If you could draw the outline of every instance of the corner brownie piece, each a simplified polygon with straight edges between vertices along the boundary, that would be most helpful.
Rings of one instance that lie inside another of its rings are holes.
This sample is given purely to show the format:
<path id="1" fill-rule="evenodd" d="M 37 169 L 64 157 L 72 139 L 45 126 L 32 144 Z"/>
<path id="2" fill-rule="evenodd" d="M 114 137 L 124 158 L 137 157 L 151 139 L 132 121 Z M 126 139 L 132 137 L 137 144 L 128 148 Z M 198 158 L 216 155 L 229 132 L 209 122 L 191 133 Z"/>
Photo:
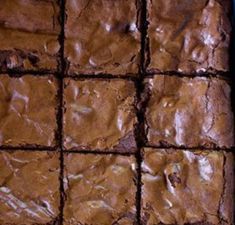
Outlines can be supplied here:
<path id="1" fill-rule="evenodd" d="M 57 82 L 53 76 L 37 76 L 27 75 L 20 77 L 11 77 L 5 74 L 6 75 L 0 75 L 0 145 L 11 146 L 45 146 L 50 147 L 55 145 L 55 133 L 57 129 L 56 117 L 57 99 Z"/>
<path id="2" fill-rule="evenodd" d="M 138 72 L 140 53 L 140 33 L 138 29 L 139 25 L 138 21 L 140 8 L 138 1 L 128 0 L 118 0 L 114 1 L 106 0 L 86 0 L 82 1 L 68 0 L 66 2 L 66 13 L 67 17 L 65 25 L 65 56 L 68 62 L 69 70 L 68 68 L 69 74 L 99 74 L 99 73 L 116 75 L 137 74 Z"/>
<path id="3" fill-rule="evenodd" d="M 60 47 L 58 40 L 58 36 L 60 32 L 60 28 L 58 20 L 59 14 L 59 6 L 56 0 L 9 0 L 5 1 L 1 1 L 0 14 L 0 70 L 5 71 L 11 69 L 22 71 L 29 70 L 57 70 L 57 58 Z"/>
<path id="4" fill-rule="evenodd" d="M 136 144 L 134 134 L 135 125 L 137 122 L 135 106 L 135 98 L 136 92 L 134 82 L 128 80 L 114 79 L 109 80 L 103 79 L 74 80 L 69 78 L 65 79 L 64 94 L 65 107 L 64 112 L 64 145 L 66 149 L 85 150 L 100 150 L 98 151 L 114 150 L 118 152 L 132 152 L 136 150 Z"/>
<path id="5" fill-rule="evenodd" d="M 232 153 L 228 153 L 221 151 L 213 151 L 197 150 L 193 152 L 169 149 L 168 150 L 162 149 L 155 149 L 147 148 L 143 150 L 142 177 L 142 192 L 141 217 L 143 225 L 171 224 L 180 225 L 186 224 L 217 225 L 233 225 L 233 207 L 234 163 L 234 159 Z"/>
<path id="6" fill-rule="evenodd" d="M 17 225 L 21 224 L 28 225 L 50 225 L 54 224 L 58 217 L 59 213 L 60 196 L 59 191 L 59 173 L 60 167 L 59 158 L 59 154 L 50 152 L 35 151 L 33 152 L 18 150 L 14 152 L 10 151 L 1 151 L 0 156 L 0 225 Z"/>
<path id="7" fill-rule="evenodd" d="M 136 191 L 135 181 L 136 177 L 136 164 L 134 156 L 108 155 L 80 154 L 73 153 L 69 154 L 65 154 L 65 176 L 64 180 L 65 192 L 65 203 L 63 216 L 64 218 L 64 225 L 104 225 L 119 224 L 132 225 L 136 220 L 136 209 L 135 205 Z"/>
<path id="8" fill-rule="evenodd" d="M 154 0 L 156 1 L 147 0 L 148 10 L 148 16 L 149 26 L 148 30 L 149 44 L 148 72 L 156 72 L 177 71 L 187 74 L 199 72 L 209 72 L 216 73 L 217 71 L 221 71 L 225 72 L 229 70 L 229 48 L 231 28 L 228 13 L 230 6 L 229 1 L 215 0 L 192 0 L 194 1 L 183 0 L 179 1 L 175 0 Z"/>
<path id="9" fill-rule="evenodd" d="M 201 77 L 191 78 L 159 75 L 145 80 L 146 88 L 145 97 L 149 99 L 145 114 L 145 127 L 148 144 L 152 146 L 174 146 L 197 147 L 201 146 L 210 148 L 212 147 L 229 148 L 234 145 L 234 131 L 233 114 L 231 110 L 231 100 L 230 95 L 231 90 L 226 81 L 216 78 L 205 78 Z"/>

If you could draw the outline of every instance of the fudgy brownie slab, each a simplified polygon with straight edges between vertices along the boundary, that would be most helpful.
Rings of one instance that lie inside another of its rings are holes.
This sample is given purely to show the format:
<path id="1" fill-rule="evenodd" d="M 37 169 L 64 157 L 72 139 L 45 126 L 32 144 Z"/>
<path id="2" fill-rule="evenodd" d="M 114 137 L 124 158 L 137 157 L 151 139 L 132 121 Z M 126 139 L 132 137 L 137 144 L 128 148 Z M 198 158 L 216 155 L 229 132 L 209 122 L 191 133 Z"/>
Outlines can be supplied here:
<path id="1" fill-rule="evenodd" d="M 64 92 L 64 129 L 64 145 L 66 149 L 85 150 L 97 150 L 101 151 L 112 150 L 119 152 L 132 152 L 136 150 L 136 144 L 134 134 L 135 126 L 137 122 L 135 106 L 135 100 L 136 92 L 134 82 L 128 80 L 116 79 L 98 79 L 76 80 L 69 78 L 65 79 Z"/>
<path id="2" fill-rule="evenodd" d="M 59 14 L 59 6 L 56 0 L 8 0 L 6 1 L 1 1 L 0 14 L 0 70 L 5 71 L 8 69 L 13 69 L 22 71 L 29 70 L 57 70 L 57 58 L 60 47 L 57 39 L 60 32 L 60 28 L 58 20 Z"/>
<path id="3" fill-rule="evenodd" d="M 115 75 L 138 74 L 140 48 L 140 33 L 138 29 L 139 7 L 138 1 L 128 0 L 118 0 L 114 1 L 106 0 L 86 0 L 84 1 L 68 0 L 66 2 L 66 13 L 67 17 L 65 25 L 65 56 L 68 62 L 68 67 L 69 74 L 95 74 L 102 73 Z"/>
<path id="4" fill-rule="evenodd" d="M 201 72 L 210 72 L 215 73 L 218 71 L 229 71 L 229 47 L 231 28 L 228 14 L 230 3 L 230 1 L 214 0 L 192 0 L 194 1 L 183 0 L 179 1 L 175 0 L 154 0 L 156 1 L 147 0 L 148 16 L 148 20 L 149 24 L 148 28 L 149 48 L 148 66 L 147 69 L 148 72 L 156 72 L 177 71 L 187 74 Z"/>
<path id="5" fill-rule="evenodd" d="M 230 95 L 231 89 L 226 81 L 216 78 L 209 78 L 199 77 L 193 78 L 158 75 L 152 78 L 148 78 L 145 80 L 146 88 L 144 95 L 146 99 L 147 103 L 145 114 L 145 130 L 149 146 L 165 146 L 206 147 L 210 148 L 214 147 L 229 148 L 234 145 L 234 131 L 233 114 L 231 110 L 231 100 Z"/>
<path id="6" fill-rule="evenodd" d="M 59 170 L 60 172 L 59 154 L 52 152 L 35 151 L 33 152 L 18 150 L 14 152 L 10 151 L 0 151 L 0 224 L 3 225 L 20 225 L 18 224 L 30 225 L 37 224 L 53 225 L 59 214 L 60 195 L 59 190 Z"/>
<path id="7" fill-rule="evenodd" d="M 185 224 L 228 225 L 233 225 L 233 202 L 234 197 L 233 193 L 234 177 L 234 159 L 232 153 L 228 153 L 221 151 L 211 151 L 199 150 L 192 152 L 189 151 L 157 149 L 147 148 L 143 150 L 142 175 L 142 196 L 141 211 L 142 225 L 173 224 L 181 225 Z"/>
<path id="8" fill-rule="evenodd" d="M 136 191 L 135 181 L 136 177 L 136 164 L 134 156 L 107 155 L 81 154 L 71 154 L 64 154 L 65 172 L 64 185 L 65 192 L 64 221 L 64 225 L 73 225 L 77 224 L 86 225 L 91 225 L 132 224 L 136 221 L 136 209 L 135 205 Z"/>
<path id="9" fill-rule="evenodd" d="M 44 146 L 51 147 L 55 145 L 55 133 L 57 130 L 56 116 L 57 110 L 57 80 L 52 76 L 37 76 L 27 75 L 20 77 L 11 77 L 6 74 L 0 76 L 0 145 L 11 146 Z"/>

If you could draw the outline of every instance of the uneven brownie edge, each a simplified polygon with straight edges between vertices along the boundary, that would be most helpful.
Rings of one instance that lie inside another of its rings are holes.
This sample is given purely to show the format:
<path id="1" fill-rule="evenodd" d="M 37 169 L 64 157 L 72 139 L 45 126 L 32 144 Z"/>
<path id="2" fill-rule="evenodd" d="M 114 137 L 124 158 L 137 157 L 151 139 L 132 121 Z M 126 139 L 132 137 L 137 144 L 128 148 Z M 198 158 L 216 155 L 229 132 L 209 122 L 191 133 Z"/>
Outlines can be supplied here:
<path id="1" fill-rule="evenodd" d="M 224 180 L 224 184 L 223 193 L 221 197 L 220 207 L 219 209 L 221 224 L 224 225 L 233 225 L 234 223 L 234 180 L 235 182 L 234 175 L 235 175 L 234 170 L 235 169 L 234 164 L 234 154 L 231 152 L 224 152 L 224 174 L 223 172 Z"/>

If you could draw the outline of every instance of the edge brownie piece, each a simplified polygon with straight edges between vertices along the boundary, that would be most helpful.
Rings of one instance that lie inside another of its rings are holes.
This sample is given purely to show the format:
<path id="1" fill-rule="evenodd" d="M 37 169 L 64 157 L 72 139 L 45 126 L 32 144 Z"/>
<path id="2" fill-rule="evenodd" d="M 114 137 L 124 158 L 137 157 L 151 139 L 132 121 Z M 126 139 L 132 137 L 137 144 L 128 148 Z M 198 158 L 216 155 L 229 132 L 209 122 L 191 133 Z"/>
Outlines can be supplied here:
<path id="1" fill-rule="evenodd" d="M 127 225 L 135 224 L 136 218 L 136 193 L 137 189 L 135 185 L 136 181 L 136 162 L 134 156 L 108 155 L 80 154 L 71 153 L 69 154 L 64 154 L 65 158 L 65 176 L 64 180 L 65 192 L 64 221 L 64 225 L 102 225 L 118 224 Z"/>
<path id="2" fill-rule="evenodd" d="M 0 145 L 7 146 L 43 146 L 52 147 L 56 144 L 55 135 L 57 131 L 56 115 L 57 113 L 57 87 L 58 87 L 56 79 L 52 76 L 39 76 L 25 75 L 21 77 L 11 77 L 5 74 L 0 76 Z"/>
<path id="3" fill-rule="evenodd" d="M 231 25 L 229 19 L 229 14 L 231 2 L 219 0 L 192 0 L 194 1 L 183 0 L 179 1 L 175 0 L 154 0 L 156 1 L 147 0 L 149 28 L 148 27 L 149 50 L 148 64 L 147 71 L 151 73 L 156 72 L 178 71 L 185 74 L 205 72 L 210 72 L 215 73 L 219 71 L 225 72 L 229 70 L 229 47 L 231 31 Z"/>
<path id="4" fill-rule="evenodd" d="M 69 74 L 99 74 L 126 75 L 128 74 L 137 76 L 140 62 L 140 49 L 141 45 L 140 41 L 139 22 L 139 12 L 140 10 L 139 1 L 127 0 L 118 0 L 114 1 L 106 0 L 86 0 L 82 1 L 70 0 L 66 0 L 66 9 L 67 19 L 65 25 L 65 56 L 68 62 L 68 70 Z"/>
<path id="5" fill-rule="evenodd" d="M 56 0 L 8 0 L 6 1 L 1 1 L 0 14 L 0 70 L 4 71 L 12 69 L 21 71 L 38 70 L 51 70 L 55 71 L 57 68 L 57 62 L 60 46 L 58 40 L 58 36 L 60 32 L 60 27 L 58 19 L 59 17 L 59 6 Z"/>
<path id="6" fill-rule="evenodd" d="M 180 225 L 188 224 L 199 225 L 233 225 L 233 215 L 234 205 L 233 201 L 234 195 L 234 158 L 232 153 L 228 153 L 221 151 L 213 151 L 197 150 L 193 152 L 170 149 L 171 150 L 146 148 L 143 151 L 142 174 L 142 202 L 141 206 L 142 210 L 141 215 L 143 225 L 171 224 Z"/>
<path id="7" fill-rule="evenodd" d="M 226 81 L 216 78 L 207 78 L 199 77 L 193 78 L 158 75 L 151 78 L 145 79 L 146 89 L 144 94 L 147 102 L 147 105 L 145 113 L 145 127 L 148 145 L 153 146 L 173 146 L 196 147 L 203 147 L 214 148 L 212 147 L 229 148 L 234 146 L 234 124 L 233 115 L 231 107 L 231 89 Z"/>
<path id="8" fill-rule="evenodd" d="M 116 79 L 107 80 L 103 79 L 74 80 L 69 78 L 65 79 L 64 92 L 64 145 L 67 150 L 71 149 L 78 150 L 97 150 L 101 151 L 112 150 L 119 152 L 134 152 L 136 149 L 136 145 L 134 133 L 135 127 L 137 122 L 135 105 L 136 101 L 136 92 L 134 82 L 128 80 Z"/>
<path id="9" fill-rule="evenodd" d="M 53 225 L 59 216 L 60 198 L 59 187 L 60 189 L 59 176 L 60 167 L 59 158 L 59 154 L 54 152 L 34 151 L 35 152 L 16 150 L 18 151 L 1 151 L 0 156 L 0 225 L 17 225 L 21 224 L 28 225 Z"/>

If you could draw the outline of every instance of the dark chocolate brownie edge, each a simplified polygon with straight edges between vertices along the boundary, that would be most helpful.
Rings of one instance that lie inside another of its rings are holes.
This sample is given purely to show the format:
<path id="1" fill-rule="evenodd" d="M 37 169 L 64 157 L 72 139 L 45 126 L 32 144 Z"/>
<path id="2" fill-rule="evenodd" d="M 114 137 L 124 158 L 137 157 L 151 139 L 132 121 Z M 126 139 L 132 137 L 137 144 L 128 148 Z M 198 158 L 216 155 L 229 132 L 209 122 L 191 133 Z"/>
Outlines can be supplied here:
<path id="1" fill-rule="evenodd" d="M 221 199 L 219 211 L 220 215 L 221 224 L 224 225 L 233 225 L 234 223 L 234 175 L 234 156 L 232 152 L 224 152 L 224 178 L 224 184 L 223 193 Z"/>

